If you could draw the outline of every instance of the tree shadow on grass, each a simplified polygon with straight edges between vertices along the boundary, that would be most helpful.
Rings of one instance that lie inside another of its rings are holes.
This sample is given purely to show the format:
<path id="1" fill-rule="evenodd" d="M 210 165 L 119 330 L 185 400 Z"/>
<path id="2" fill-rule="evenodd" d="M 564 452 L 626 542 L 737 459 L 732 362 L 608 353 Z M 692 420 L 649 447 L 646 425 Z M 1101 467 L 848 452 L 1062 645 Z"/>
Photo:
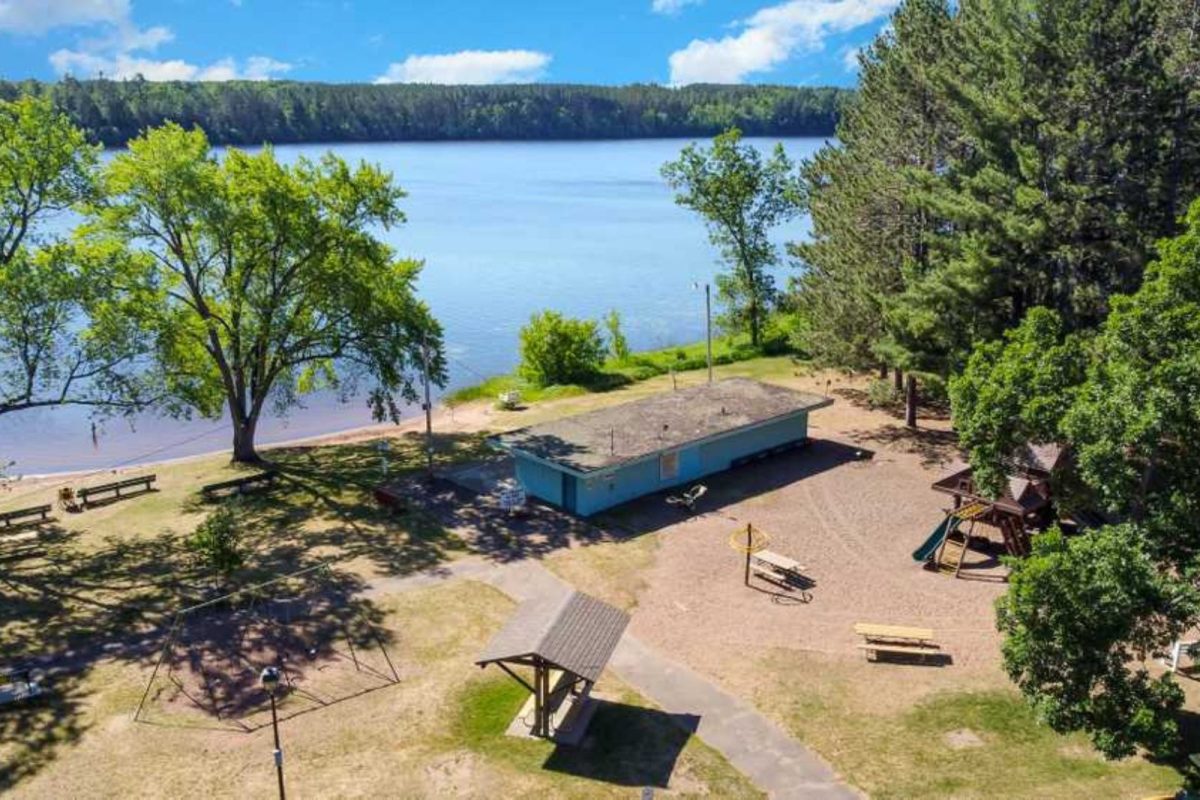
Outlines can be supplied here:
<path id="1" fill-rule="evenodd" d="M 655 709 L 604 700 L 596 699 L 598 705 L 582 746 L 557 746 L 545 762 L 543 769 L 621 786 L 667 788 L 681 753 L 698 728 L 700 717 L 688 714 L 672 714 Z"/>
<path id="2" fill-rule="evenodd" d="M 867 391 L 854 387 L 839 387 L 831 390 L 831 394 L 846 401 L 857 408 L 885 413 L 895 419 L 904 420 L 905 405 L 902 393 L 897 393 L 893 401 L 885 405 L 880 405 L 871 402 L 870 396 Z M 944 421 L 950 419 L 950 407 L 945 403 L 918 399 L 918 418 L 925 420 L 935 420 Z"/>
<path id="3" fill-rule="evenodd" d="M 82 721 L 82 706 L 86 696 L 79 681 L 73 677 L 63 677 L 46 686 L 44 694 L 33 700 L 0 706 L 0 794 L 10 791 L 23 781 L 37 773 L 57 757 L 59 749 L 78 740 L 88 728 Z"/>
<path id="4" fill-rule="evenodd" d="M 882 427 L 856 431 L 851 431 L 846 434 L 852 441 L 880 445 L 898 446 L 921 457 L 923 466 L 928 467 L 941 466 L 961 458 L 957 435 L 954 431 L 923 428 L 911 428 L 898 424 L 889 424 Z"/>
<path id="5" fill-rule="evenodd" d="M 543 557 L 551 553 L 571 546 L 624 539 L 627 534 L 600 526 L 542 503 L 530 502 L 523 514 L 515 516 L 502 508 L 497 497 L 487 493 L 477 493 L 449 480 L 436 479 L 431 482 L 420 480 L 399 481 L 390 485 L 391 490 L 406 498 L 412 508 L 452 533 L 468 551 L 500 563 Z"/>

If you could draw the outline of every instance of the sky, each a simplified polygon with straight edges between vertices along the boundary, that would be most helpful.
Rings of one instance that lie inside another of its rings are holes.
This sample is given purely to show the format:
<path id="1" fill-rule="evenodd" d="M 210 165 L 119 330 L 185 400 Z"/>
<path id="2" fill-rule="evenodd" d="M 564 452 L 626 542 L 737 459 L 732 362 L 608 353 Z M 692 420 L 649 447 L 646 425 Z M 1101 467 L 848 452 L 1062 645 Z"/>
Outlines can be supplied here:
<path id="1" fill-rule="evenodd" d="M 803 85 L 854 85 L 858 50 L 881 31 L 898 0 L 439 0 L 0 0 L 0 78 L 54 80 L 63 76 L 127 78 L 140 74 L 149 80 L 290 79 L 332 82 L 505 83 L 548 82 L 603 84 L 776 83 Z"/>

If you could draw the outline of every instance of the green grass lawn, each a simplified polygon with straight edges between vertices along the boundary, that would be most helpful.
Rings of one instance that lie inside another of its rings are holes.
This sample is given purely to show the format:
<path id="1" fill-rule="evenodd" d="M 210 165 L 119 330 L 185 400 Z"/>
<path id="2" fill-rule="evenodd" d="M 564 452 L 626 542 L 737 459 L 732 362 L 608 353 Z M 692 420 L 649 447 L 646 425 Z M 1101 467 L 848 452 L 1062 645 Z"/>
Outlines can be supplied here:
<path id="1" fill-rule="evenodd" d="M 1134 798 L 1173 793 L 1182 782 L 1176 770 L 1137 757 L 1115 762 L 1105 761 L 1082 735 L 1060 736 L 1041 723 L 1026 703 L 1012 689 L 971 680 L 906 702 L 904 683 L 930 678 L 903 667 L 856 664 L 842 669 L 826 661 L 810 663 L 794 655 L 776 654 L 759 662 L 763 681 L 756 691 L 756 703 L 779 718 L 790 732 L 829 760 L 845 778 L 875 798 L 998 798 L 1025 797 L 1066 798 Z M 890 694 L 886 702 L 880 698 L 880 691 Z"/>
<path id="2" fill-rule="evenodd" d="M 649 705 L 642 697 L 607 678 L 597 686 L 604 696 L 589 726 L 585 742 L 579 747 L 558 747 L 546 741 L 508 737 L 504 733 L 528 696 L 528 691 L 507 676 L 499 675 L 472 682 L 461 692 L 450 740 L 522 774 L 558 775 L 562 779 L 560 797 L 587 797 L 630 796 L 631 790 L 649 786 L 688 796 L 705 796 L 725 798 L 759 798 L 764 796 L 728 763 L 725 758 L 692 735 L 670 715 Z"/>
<path id="3" fill-rule="evenodd" d="M 701 342 L 634 353 L 622 361 L 608 359 L 594 379 L 584 384 L 537 386 L 515 374 L 494 376 L 478 384 L 455 391 L 444 398 L 445 404 L 453 406 L 480 400 L 496 401 L 501 393 L 518 390 L 524 402 L 536 402 L 607 391 L 669 373 L 704 369 L 707 364 L 706 342 Z M 746 336 L 736 336 L 713 339 L 713 360 L 716 367 L 763 357 L 762 351 L 751 346 Z"/>

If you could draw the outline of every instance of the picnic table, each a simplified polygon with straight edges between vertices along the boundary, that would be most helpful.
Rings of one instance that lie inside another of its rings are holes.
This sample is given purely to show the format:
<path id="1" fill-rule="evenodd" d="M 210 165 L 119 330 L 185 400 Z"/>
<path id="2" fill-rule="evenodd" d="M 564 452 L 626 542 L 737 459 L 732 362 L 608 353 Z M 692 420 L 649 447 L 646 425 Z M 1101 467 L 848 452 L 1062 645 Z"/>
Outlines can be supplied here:
<path id="1" fill-rule="evenodd" d="M 788 557 L 772 551 L 763 549 L 751 554 L 751 571 L 759 578 L 790 588 L 798 587 L 802 589 L 808 588 L 812 584 L 805 576 L 806 568 L 798 562 Z"/>
<path id="2" fill-rule="evenodd" d="M 799 574 L 805 571 L 805 568 L 795 560 L 769 550 L 762 550 L 751 555 L 755 562 L 781 572 Z"/>
<path id="3" fill-rule="evenodd" d="M 863 637 L 864 642 L 858 645 L 859 649 L 863 650 L 869 660 L 877 660 L 880 653 L 909 656 L 916 655 L 924 657 L 941 654 L 939 646 L 934 640 L 934 630 L 926 628 L 866 623 L 855 623 L 854 628 L 855 633 Z"/>

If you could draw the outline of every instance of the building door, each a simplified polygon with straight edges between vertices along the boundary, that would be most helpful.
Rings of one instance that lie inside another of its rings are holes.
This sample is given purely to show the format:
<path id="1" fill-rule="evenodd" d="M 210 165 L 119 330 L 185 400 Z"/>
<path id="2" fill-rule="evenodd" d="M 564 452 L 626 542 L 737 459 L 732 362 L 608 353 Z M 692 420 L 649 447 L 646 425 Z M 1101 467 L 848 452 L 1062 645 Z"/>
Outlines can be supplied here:
<path id="1" fill-rule="evenodd" d="M 562 477 L 562 504 L 564 509 L 570 512 L 575 513 L 577 506 L 577 481 L 575 476 L 563 472 Z"/>

